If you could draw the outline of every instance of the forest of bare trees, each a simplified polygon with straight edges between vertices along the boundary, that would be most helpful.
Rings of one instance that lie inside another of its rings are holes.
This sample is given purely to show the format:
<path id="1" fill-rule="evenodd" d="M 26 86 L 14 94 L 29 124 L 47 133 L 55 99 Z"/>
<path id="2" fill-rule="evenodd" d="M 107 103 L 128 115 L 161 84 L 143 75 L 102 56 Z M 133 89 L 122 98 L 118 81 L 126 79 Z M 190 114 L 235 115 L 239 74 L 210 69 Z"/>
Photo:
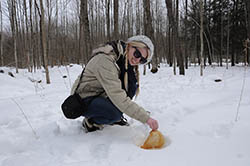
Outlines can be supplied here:
<path id="1" fill-rule="evenodd" d="M 163 62 L 168 63 L 173 68 L 175 75 L 177 66 L 179 73 L 183 75 L 190 64 L 198 64 L 202 66 L 211 65 L 223 66 L 223 62 L 228 63 L 232 66 L 239 63 L 249 65 L 250 43 L 250 2 L 247 0 L 164 0 L 155 1 L 145 0 L 135 0 L 137 1 L 125 0 L 122 1 L 116 0 L 9 0 L 0 1 L 0 66 L 15 66 L 17 73 L 19 68 L 27 68 L 31 71 L 35 71 L 37 68 L 44 67 L 47 77 L 47 83 L 50 83 L 49 77 L 48 66 L 65 65 L 70 63 L 85 64 L 89 58 L 92 49 L 102 43 L 112 40 L 120 39 L 125 40 L 132 35 L 144 34 L 150 37 L 153 41 L 155 45 L 155 56 L 152 62 L 153 71 L 157 71 L 158 64 Z"/>

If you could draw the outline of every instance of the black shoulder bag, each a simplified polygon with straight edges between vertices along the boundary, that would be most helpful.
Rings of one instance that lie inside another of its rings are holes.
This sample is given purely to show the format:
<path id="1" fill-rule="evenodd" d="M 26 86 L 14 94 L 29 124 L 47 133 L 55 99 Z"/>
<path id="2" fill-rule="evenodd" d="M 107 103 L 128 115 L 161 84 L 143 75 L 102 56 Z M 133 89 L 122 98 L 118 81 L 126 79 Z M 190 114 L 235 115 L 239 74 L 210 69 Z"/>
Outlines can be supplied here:
<path id="1" fill-rule="evenodd" d="M 66 118 L 71 119 L 75 119 L 81 116 L 86 108 L 85 104 L 83 103 L 81 98 L 79 94 L 76 93 L 77 89 L 79 88 L 81 79 L 82 79 L 85 68 L 84 68 L 82 72 L 76 89 L 75 90 L 74 94 L 67 97 L 61 106 L 62 111 Z"/>

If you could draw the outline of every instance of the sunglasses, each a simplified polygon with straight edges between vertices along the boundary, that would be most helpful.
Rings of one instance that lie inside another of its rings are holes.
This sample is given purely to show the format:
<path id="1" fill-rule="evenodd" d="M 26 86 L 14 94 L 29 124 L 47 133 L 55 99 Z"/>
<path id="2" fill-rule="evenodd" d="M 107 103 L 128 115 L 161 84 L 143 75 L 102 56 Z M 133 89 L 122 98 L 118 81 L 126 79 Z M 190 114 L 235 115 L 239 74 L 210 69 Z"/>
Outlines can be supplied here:
<path id="1" fill-rule="evenodd" d="M 133 55 L 135 58 L 140 58 L 140 64 L 145 64 L 147 62 L 147 58 L 144 58 L 139 50 L 135 47 L 132 48 L 135 48 L 135 51 Z"/>

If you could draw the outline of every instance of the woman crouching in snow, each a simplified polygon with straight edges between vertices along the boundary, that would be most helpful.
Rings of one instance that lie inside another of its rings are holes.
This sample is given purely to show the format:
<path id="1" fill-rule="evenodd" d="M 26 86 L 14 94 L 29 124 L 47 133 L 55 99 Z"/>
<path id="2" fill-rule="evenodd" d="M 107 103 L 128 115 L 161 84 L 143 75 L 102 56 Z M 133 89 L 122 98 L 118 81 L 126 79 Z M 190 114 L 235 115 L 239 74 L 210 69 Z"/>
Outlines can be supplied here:
<path id="1" fill-rule="evenodd" d="M 84 118 L 82 124 L 86 132 L 90 132 L 102 129 L 104 125 L 112 125 L 116 124 L 121 125 L 129 125 L 123 115 L 123 113 L 143 123 L 147 123 L 151 129 L 155 130 L 158 129 L 158 123 L 156 119 L 151 118 L 147 112 L 141 107 L 132 101 L 133 96 L 138 95 L 139 89 L 139 77 L 138 64 L 146 64 L 151 61 L 153 55 L 154 47 L 151 41 L 147 36 L 140 35 L 129 38 L 127 42 L 119 41 L 121 40 L 109 42 L 93 51 L 92 57 L 86 66 L 84 71 L 75 82 L 71 90 L 71 94 L 77 93 L 82 99 L 82 104 L 87 105 L 87 109 L 81 113 Z"/>

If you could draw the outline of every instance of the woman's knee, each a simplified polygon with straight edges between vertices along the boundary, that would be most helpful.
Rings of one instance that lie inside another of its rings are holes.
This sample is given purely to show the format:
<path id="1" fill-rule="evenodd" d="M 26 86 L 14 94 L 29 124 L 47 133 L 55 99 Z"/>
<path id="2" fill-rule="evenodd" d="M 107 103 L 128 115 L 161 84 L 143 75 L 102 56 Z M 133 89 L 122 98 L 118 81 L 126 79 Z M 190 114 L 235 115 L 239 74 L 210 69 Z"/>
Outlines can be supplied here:
<path id="1" fill-rule="evenodd" d="M 89 105 L 89 111 L 93 113 L 98 114 L 100 116 L 105 117 L 109 119 L 119 120 L 121 118 L 122 114 L 122 112 L 112 103 L 110 99 L 102 97 L 98 97 L 94 99 L 93 99 L 91 103 Z"/>

